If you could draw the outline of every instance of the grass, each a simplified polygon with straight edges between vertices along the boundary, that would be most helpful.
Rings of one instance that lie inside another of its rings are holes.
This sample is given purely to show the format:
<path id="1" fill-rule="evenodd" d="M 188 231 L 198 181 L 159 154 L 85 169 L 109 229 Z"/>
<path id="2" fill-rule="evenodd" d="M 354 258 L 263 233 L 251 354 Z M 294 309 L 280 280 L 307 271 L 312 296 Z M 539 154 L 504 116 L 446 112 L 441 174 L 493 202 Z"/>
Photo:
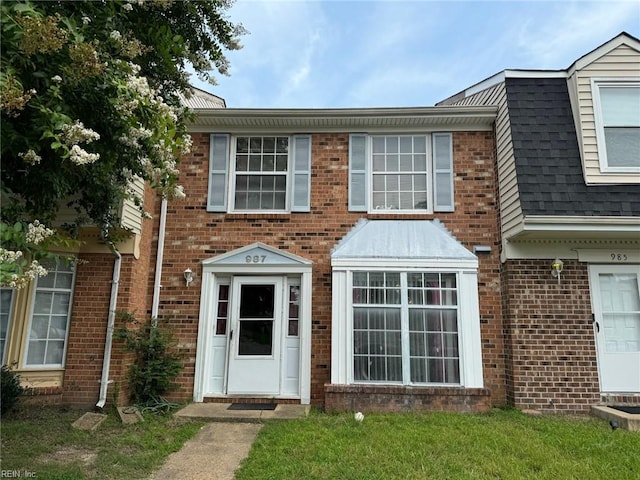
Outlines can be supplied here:
<path id="1" fill-rule="evenodd" d="M 513 410 L 495 410 L 489 413 L 476 415 L 439 413 L 427 414 L 368 414 L 362 423 L 355 422 L 352 414 L 329 415 L 316 413 L 303 420 L 270 422 L 262 428 L 248 458 L 237 472 L 237 480 L 336 479 L 364 480 L 413 479 L 600 479 L 607 478 L 619 480 L 640 478 L 640 433 L 619 430 L 613 431 L 606 422 L 592 418 L 540 417 L 528 416 Z"/>
<path id="2" fill-rule="evenodd" d="M 367 414 L 362 423 L 355 422 L 352 414 L 325 414 L 314 412 L 306 419 L 267 422 L 261 430 L 249 455 L 236 474 L 237 480 L 336 479 L 362 480 L 431 479 L 609 479 L 640 479 L 640 432 L 612 431 L 607 422 L 592 418 L 576 418 L 526 415 L 514 410 L 495 410 L 485 414 Z M 134 425 L 123 425 L 115 412 L 94 432 L 76 430 L 70 425 L 85 412 L 52 408 L 23 408 L 1 419 L 1 471 L 35 472 L 37 478 L 57 480 L 106 479 L 145 479 L 161 466 L 169 454 L 177 450 L 200 429 L 202 423 L 176 420 L 169 416 L 145 415 L 145 421 Z"/>
<path id="3" fill-rule="evenodd" d="M 160 467 L 168 455 L 177 450 L 200 429 L 203 423 L 174 420 L 171 416 L 145 415 L 144 422 L 123 426 L 116 412 L 111 412 L 106 420 L 93 432 L 78 430 L 70 426 L 86 411 L 60 409 L 56 407 L 22 407 L 2 418 L 0 434 L 1 444 L 1 470 L 10 472 L 17 471 L 24 477 L 30 472 L 36 474 L 35 478 L 55 480 L 117 479 L 147 479 L 152 472 Z"/>

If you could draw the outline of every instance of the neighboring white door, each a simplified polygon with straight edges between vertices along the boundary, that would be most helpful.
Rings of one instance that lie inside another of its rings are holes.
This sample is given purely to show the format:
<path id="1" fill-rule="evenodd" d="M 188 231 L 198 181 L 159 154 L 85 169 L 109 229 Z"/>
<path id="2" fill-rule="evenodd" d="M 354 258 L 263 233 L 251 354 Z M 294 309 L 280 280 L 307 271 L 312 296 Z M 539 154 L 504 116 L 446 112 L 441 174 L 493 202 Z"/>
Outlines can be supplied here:
<path id="1" fill-rule="evenodd" d="M 233 292 L 231 324 L 227 389 L 227 394 L 268 395 L 278 395 L 280 391 L 281 354 L 283 313 L 282 299 L 283 295 L 283 277 L 238 277 L 233 280 Z"/>
<path id="2" fill-rule="evenodd" d="M 601 392 L 629 392 L 640 393 L 640 266 L 590 266 L 591 292 L 595 318 L 595 329 Z"/>

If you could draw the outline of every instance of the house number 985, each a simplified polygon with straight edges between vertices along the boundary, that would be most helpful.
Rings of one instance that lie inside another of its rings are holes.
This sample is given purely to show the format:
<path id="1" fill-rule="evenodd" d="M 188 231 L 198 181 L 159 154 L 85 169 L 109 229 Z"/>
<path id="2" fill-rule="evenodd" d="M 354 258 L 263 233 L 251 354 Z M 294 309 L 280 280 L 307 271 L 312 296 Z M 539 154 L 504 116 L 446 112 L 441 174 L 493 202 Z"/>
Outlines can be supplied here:
<path id="1" fill-rule="evenodd" d="M 610 256 L 612 261 L 623 262 L 627 261 L 628 259 L 627 255 L 625 254 L 615 253 L 611 253 Z"/>
<path id="2" fill-rule="evenodd" d="M 250 256 L 252 255 L 248 255 L 245 257 L 246 263 L 264 263 L 266 259 L 266 255 L 256 255 Z"/>

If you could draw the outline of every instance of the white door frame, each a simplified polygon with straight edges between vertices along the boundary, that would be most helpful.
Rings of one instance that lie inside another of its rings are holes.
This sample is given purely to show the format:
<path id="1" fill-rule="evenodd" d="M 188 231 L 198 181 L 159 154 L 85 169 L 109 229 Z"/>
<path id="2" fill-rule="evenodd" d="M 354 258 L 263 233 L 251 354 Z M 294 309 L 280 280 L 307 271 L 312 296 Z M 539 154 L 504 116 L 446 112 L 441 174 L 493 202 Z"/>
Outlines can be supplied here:
<path id="1" fill-rule="evenodd" d="M 300 344 L 300 384 L 299 394 L 301 404 L 309 404 L 311 393 L 311 351 L 312 319 L 312 262 L 302 257 L 260 243 L 256 243 L 226 253 L 202 262 L 200 308 L 196 354 L 193 401 L 200 402 L 210 393 L 206 391 L 208 379 L 211 373 L 213 359 L 212 348 L 212 341 L 215 330 L 215 316 L 217 277 L 233 277 L 237 275 L 262 276 L 274 276 L 283 275 L 299 276 L 302 302 L 300 306 L 299 338 Z"/>
<path id="2" fill-rule="evenodd" d="M 636 281 L 640 283 L 640 265 L 612 265 L 589 265 L 590 293 L 594 317 L 594 330 L 600 390 L 604 393 L 640 393 L 640 352 L 635 353 L 631 352 L 610 353 L 606 352 L 602 300 L 601 295 L 600 274 L 622 274 L 627 273 L 636 275 Z M 611 370 L 621 375 L 629 375 L 626 380 L 611 378 Z"/>

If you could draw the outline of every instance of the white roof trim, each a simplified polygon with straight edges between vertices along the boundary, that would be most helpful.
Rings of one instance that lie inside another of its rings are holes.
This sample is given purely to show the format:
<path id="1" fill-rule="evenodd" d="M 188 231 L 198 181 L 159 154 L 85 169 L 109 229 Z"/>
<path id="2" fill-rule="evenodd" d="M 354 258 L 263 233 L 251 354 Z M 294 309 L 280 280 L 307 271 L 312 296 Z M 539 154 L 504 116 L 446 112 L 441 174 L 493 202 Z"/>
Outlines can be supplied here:
<path id="1" fill-rule="evenodd" d="M 545 239 L 583 239 L 588 238 L 597 239 L 601 238 L 636 239 L 640 238 L 640 218 L 636 217 L 588 216 L 526 216 L 518 227 L 510 231 L 505 238 L 508 242 L 515 242 Z"/>
<path id="2" fill-rule="evenodd" d="M 210 109 L 195 110 L 196 117 L 193 123 L 188 126 L 191 131 L 210 131 L 214 129 L 227 132 L 242 131 L 292 131 L 309 133 L 314 132 L 391 130 L 398 129 L 419 131 L 491 130 L 497 114 L 497 106 L 449 106 L 443 107 L 372 108 L 356 109 Z"/>

